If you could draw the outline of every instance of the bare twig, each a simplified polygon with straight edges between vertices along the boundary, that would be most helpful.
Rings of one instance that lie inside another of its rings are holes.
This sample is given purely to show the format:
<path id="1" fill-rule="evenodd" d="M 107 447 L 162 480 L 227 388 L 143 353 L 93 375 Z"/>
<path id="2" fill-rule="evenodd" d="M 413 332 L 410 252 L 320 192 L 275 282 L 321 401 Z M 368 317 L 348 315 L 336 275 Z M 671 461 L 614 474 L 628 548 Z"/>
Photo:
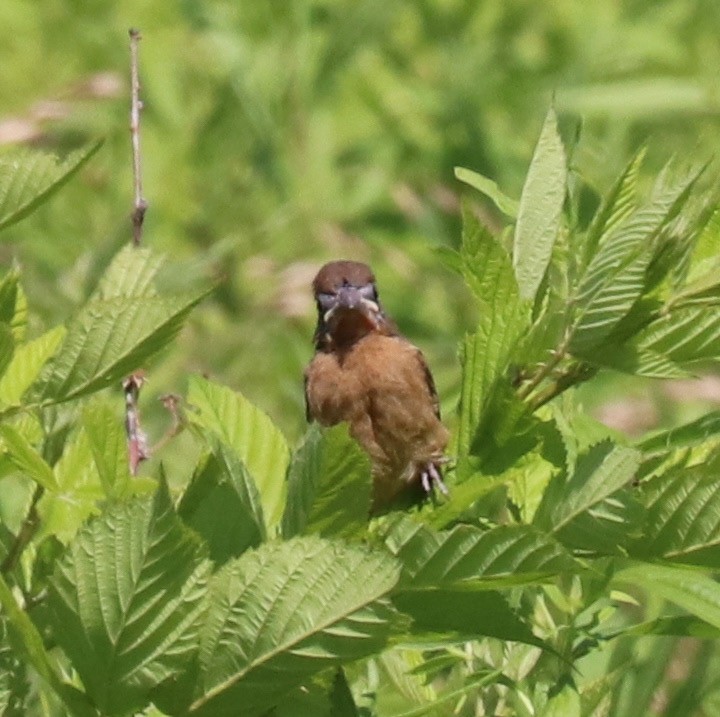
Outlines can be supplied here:
<path id="1" fill-rule="evenodd" d="M 172 419 L 172 423 L 165 433 L 155 445 L 151 449 L 151 453 L 155 453 L 161 449 L 175 437 L 181 433 L 185 428 L 185 420 L 182 409 L 181 402 L 181 397 L 175 394 L 169 394 L 159 397 L 165 408 L 170 414 Z"/>
<path id="2" fill-rule="evenodd" d="M 140 390 L 145 382 L 144 373 L 138 370 L 123 381 L 123 388 L 125 395 L 125 423 L 128 445 L 128 458 L 131 475 L 136 476 L 139 464 L 150 456 L 147 437 L 141 425 L 138 403 Z"/>
<path id="3" fill-rule="evenodd" d="M 140 113 L 142 109 L 142 103 L 139 97 L 140 89 L 138 63 L 138 45 L 141 38 L 139 30 L 135 29 L 130 29 L 131 91 L 130 129 L 132 146 L 134 187 L 134 208 L 131 216 L 133 228 L 133 244 L 138 247 L 141 243 L 143 223 L 148 204 L 142 195 L 142 177 L 140 139 Z"/>

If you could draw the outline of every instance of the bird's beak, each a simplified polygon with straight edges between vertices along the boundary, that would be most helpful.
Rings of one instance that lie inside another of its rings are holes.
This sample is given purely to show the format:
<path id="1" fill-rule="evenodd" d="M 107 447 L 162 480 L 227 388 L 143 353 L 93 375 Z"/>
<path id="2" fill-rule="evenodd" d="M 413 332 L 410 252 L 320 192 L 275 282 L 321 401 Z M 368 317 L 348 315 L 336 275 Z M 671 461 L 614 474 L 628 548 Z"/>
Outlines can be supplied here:
<path id="1" fill-rule="evenodd" d="M 341 287 L 337 292 L 335 304 L 325 313 L 324 320 L 326 323 L 330 321 L 339 314 L 343 314 L 347 312 L 357 312 L 361 315 L 370 323 L 374 326 L 377 325 L 377 316 L 379 312 L 379 307 L 377 303 L 363 296 L 358 288 L 351 286 Z"/>

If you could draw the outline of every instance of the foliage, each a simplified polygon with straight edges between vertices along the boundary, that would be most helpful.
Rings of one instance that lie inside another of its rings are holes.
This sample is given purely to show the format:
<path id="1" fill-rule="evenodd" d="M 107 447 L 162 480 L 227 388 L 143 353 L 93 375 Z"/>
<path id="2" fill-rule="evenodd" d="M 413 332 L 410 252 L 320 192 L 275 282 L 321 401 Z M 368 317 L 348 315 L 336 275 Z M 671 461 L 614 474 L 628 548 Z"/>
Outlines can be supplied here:
<path id="1" fill-rule="evenodd" d="M 64 325 L 32 338 L 19 271 L 8 271 L 0 285 L 0 442 L 0 481 L 9 487 L 0 526 L 0 709 L 7 715 L 43 702 L 53 714 L 124 715 L 153 709 L 167 715 L 284 714 L 477 714 L 619 714 L 649 705 L 661 674 L 636 678 L 628 641 L 716 638 L 720 629 L 720 585 L 717 580 L 720 511 L 716 475 L 720 459 L 720 423 L 713 414 L 632 443 L 579 412 L 573 388 L 608 368 L 645 377 L 687 376 L 704 362 L 720 360 L 720 298 L 717 209 L 697 188 L 703 169 L 666 168 L 645 200 L 640 199 L 640 153 L 627 165 L 590 222 L 582 222 L 553 108 L 547 117 L 518 203 L 476 172 L 458 171 L 459 177 L 506 208 L 511 225 L 496 236 L 480 222 L 468 201 L 459 251 L 443 253 L 478 303 L 477 326 L 459 342 L 463 376 L 447 497 L 368 521 L 369 465 L 343 425 L 327 430 L 313 426 L 293 450 L 272 419 L 243 396 L 212 380 L 192 377 L 170 441 L 181 432 L 197 447 L 187 480 L 152 462 L 140 478 L 127 468 L 119 394 L 105 389 L 167 349 L 208 289 L 177 294 L 161 282 L 163 260 L 151 250 L 124 248 L 115 254 L 90 295 Z M 21 154 L 13 167 L 29 181 L 22 193 L 7 192 L 4 212 L 17 218 L 48 198 L 48 177 L 32 168 L 53 166 L 52 185 L 61 185 L 95 148 L 63 162 Z M 676 689 L 670 705 L 693 705 L 716 689 L 697 675 L 693 694 Z M 691 656 L 699 671 L 713 661 L 714 652 L 702 644 Z M 601 680 L 584 677 L 604 660 Z"/>

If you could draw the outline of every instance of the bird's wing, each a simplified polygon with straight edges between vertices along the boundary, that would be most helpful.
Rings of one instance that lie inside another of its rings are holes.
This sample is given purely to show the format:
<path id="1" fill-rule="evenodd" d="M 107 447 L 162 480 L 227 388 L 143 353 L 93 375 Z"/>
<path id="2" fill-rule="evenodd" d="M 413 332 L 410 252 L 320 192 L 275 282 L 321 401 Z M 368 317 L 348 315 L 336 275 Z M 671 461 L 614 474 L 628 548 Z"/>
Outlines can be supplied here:
<path id="1" fill-rule="evenodd" d="M 306 371 L 304 377 L 304 392 L 305 410 L 305 414 L 307 422 L 310 423 L 313 421 L 313 416 L 311 415 L 309 398 L 308 397 L 308 376 Z"/>
<path id="2" fill-rule="evenodd" d="M 417 349 L 416 356 L 424 375 L 427 387 L 432 401 L 434 413 L 439 420 L 440 418 L 440 404 L 438 395 L 433 376 L 421 351 Z"/>

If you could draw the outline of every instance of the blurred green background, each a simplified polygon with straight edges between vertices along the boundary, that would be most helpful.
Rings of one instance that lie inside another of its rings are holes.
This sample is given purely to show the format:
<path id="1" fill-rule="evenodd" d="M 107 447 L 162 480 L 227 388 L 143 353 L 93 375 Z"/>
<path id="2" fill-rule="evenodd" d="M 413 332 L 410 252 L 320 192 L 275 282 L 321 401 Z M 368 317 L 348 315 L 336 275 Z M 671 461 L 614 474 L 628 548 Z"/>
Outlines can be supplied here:
<path id="1" fill-rule="evenodd" d="M 107 144 L 75 180 L 38 213 L 3 234 L 0 262 L 20 262 L 38 331 L 65 320 L 86 295 L 111 256 L 130 237 L 131 183 L 129 136 L 128 27 L 141 28 L 142 126 L 145 195 L 149 202 L 144 241 L 172 261 L 164 281 L 178 289 L 217 280 L 219 289 L 198 309 L 173 350 L 149 369 L 146 417 L 156 433 L 167 420 L 153 395 L 183 391 L 186 374 L 201 371 L 239 390 L 270 413 L 293 439 L 304 425 L 301 372 L 311 354 L 314 314 L 308 285 L 321 262 L 348 257 L 372 263 L 387 311 L 427 354 L 436 375 L 446 415 L 452 416 L 458 393 L 457 339 L 473 325 L 473 307 L 459 280 L 443 267 L 437 248 L 459 243 L 459 204 L 465 190 L 453 177 L 453 167 L 462 164 L 493 178 L 511 196 L 518 197 L 542 120 L 554 94 L 576 177 L 602 192 L 638 145 L 648 142 L 647 179 L 672 155 L 705 159 L 716 151 L 720 121 L 720 4 L 715 0 L 543 0 L 176 0 L 1 0 L 0 11 L 0 152 L 21 142 L 63 153 L 98 136 Z M 607 421 L 633 432 L 686 411 L 669 389 L 607 377 L 586 390 L 583 398 Z M 700 403 L 717 403 L 720 390 L 712 377 L 695 386 Z M 503 219 L 468 189 L 488 225 L 499 230 Z"/>

